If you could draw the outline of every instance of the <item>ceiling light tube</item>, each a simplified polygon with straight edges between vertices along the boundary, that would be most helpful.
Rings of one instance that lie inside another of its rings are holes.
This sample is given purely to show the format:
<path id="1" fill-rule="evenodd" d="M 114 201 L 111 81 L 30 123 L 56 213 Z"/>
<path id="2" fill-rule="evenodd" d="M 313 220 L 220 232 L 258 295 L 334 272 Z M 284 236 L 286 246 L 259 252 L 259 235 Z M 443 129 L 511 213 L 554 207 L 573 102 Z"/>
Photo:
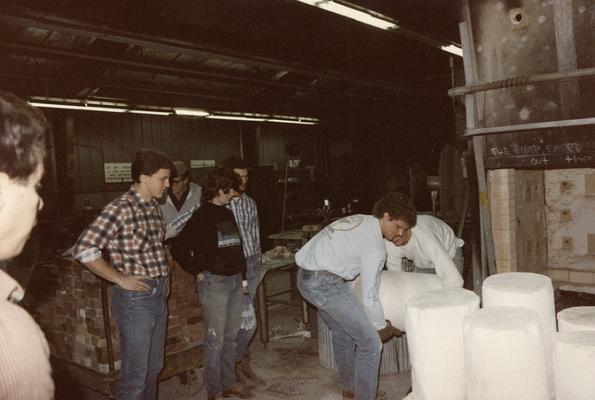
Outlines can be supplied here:
<path id="1" fill-rule="evenodd" d="M 28 99 L 29 104 L 36 107 L 88 111 L 158 115 L 166 116 L 169 115 L 178 115 L 200 117 L 211 119 L 282 123 L 312 125 L 316 124 L 320 121 L 315 118 L 267 114 L 235 112 L 210 112 L 203 109 L 178 107 L 167 107 L 144 105 L 132 105 L 127 103 L 88 99 L 89 100 L 66 98 L 40 97 L 34 96 Z"/>
<path id="2" fill-rule="evenodd" d="M 160 115 L 164 116 L 172 114 L 171 109 L 160 107 L 151 108 L 147 106 L 134 106 L 124 103 L 109 102 L 105 101 L 58 98 L 44 97 L 30 97 L 28 103 L 34 106 L 44 108 L 67 109 L 85 111 L 111 112 L 116 113 L 132 113 L 137 114 Z"/>
<path id="3" fill-rule="evenodd" d="M 378 28 L 386 30 L 397 29 L 398 25 L 397 21 L 389 17 L 347 2 L 332 0 L 296 0 L 303 3 L 320 8 L 325 10 L 357 21 Z"/>
<path id="4" fill-rule="evenodd" d="M 463 57 L 461 46 L 454 43 L 446 44 L 437 40 L 399 26 L 397 21 L 392 18 L 360 6 L 341 0 L 296 0 L 302 3 L 322 9 L 357 21 L 362 23 L 386 30 L 396 30 L 403 35 L 419 41 L 427 45 L 450 53 L 458 56 Z"/>
<path id="5" fill-rule="evenodd" d="M 174 107 L 174 112 L 177 116 L 178 115 L 190 116 L 205 117 L 211 114 L 210 113 L 206 111 L 201 109 L 185 108 L 180 108 Z"/>
<path id="6" fill-rule="evenodd" d="M 441 50 L 445 51 L 458 56 L 461 57 L 463 57 L 463 49 L 460 47 L 456 45 L 452 44 L 448 45 L 445 45 L 441 46 Z"/>
<path id="7" fill-rule="evenodd" d="M 221 113 L 217 113 L 206 116 L 207 119 L 233 120 L 255 122 L 261 122 L 284 123 L 294 124 L 313 125 L 317 124 L 319 120 L 315 118 L 272 115 L 245 113 L 231 113 L 227 114 Z"/>
<path id="8" fill-rule="evenodd" d="M 274 119 L 266 119 L 265 122 L 285 123 L 292 124 L 312 125 L 314 125 L 318 123 L 316 122 L 309 121 L 303 120 L 298 120 L 280 119 L 276 119 L 272 118 Z"/>
<path id="9" fill-rule="evenodd" d="M 251 121 L 256 122 L 263 122 L 267 120 L 265 118 L 249 117 L 245 116 L 227 115 L 216 115 L 212 114 L 206 117 L 206 118 L 210 119 L 229 120 Z"/>

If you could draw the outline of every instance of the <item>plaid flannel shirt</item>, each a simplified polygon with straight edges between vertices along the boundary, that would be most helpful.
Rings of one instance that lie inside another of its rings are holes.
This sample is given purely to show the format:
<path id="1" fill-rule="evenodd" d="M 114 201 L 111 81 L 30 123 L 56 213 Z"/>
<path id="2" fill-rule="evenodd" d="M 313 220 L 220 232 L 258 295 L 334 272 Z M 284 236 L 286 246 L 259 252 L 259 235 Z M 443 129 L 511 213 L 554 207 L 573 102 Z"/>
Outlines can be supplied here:
<path id="1" fill-rule="evenodd" d="M 100 258 L 104 249 L 108 252 L 111 265 L 124 275 L 137 275 L 153 277 L 169 275 L 169 266 L 167 262 L 163 242 L 165 234 L 165 226 L 159 205 L 155 199 L 144 201 L 132 185 L 130 190 L 114 200 L 105 207 L 97 218 L 83 231 L 74 248 L 74 257 L 83 264 Z"/>
<path id="2" fill-rule="evenodd" d="M 242 242 L 243 251 L 246 258 L 262 254 L 261 253 L 261 249 L 258 214 L 255 201 L 245 193 L 243 193 L 238 197 L 233 199 L 228 206 L 232 211 L 239 229 Z"/>

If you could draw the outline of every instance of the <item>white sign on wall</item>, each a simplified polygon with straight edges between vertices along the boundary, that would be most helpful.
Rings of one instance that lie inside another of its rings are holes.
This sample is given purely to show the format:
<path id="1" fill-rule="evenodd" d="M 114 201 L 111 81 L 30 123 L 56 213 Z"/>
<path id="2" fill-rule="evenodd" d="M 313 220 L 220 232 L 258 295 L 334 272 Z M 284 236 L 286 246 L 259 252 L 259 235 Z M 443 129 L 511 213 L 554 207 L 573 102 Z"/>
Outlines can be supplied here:
<path id="1" fill-rule="evenodd" d="M 104 163 L 105 183 L 132 182 L 131 171 L 131 163 Z"/>
<path id="2" fill-rule="evenodd" d="M 215 160 L 190 160 L 191 168 L 207 168 L 214 167 L 217 165 L 216 164 Z"/>

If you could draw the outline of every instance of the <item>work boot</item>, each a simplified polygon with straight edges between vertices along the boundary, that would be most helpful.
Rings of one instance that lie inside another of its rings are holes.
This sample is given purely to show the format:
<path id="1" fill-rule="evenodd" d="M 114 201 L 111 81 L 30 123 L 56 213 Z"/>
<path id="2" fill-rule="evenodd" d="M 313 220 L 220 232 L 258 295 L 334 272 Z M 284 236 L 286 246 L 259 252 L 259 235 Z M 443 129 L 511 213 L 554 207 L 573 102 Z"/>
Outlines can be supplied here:
<path id="1" fill-rule="evenodd" d="M 247 383 L 248 378 L 245 375 L 243 369 L 243 362 L 241 361 L 237 361 L 235 365 L 235 369 L 236 381 L 242 384 L 247 384 L 248 382 Z"/>
<path id="2" fill-rule="evenodd" d="M 344 390 L 346 389 L 342 390 L 342 396 L 343 400 L 349 400 L 354 399 L 354 394 L 353 390 Z M 377 390 L 376 400 L 386 400 L 387 396 L 386 392 L 381 390 Z"/>
<path id="3" fill-rule="evenodd" d="M 239 383 L 236 383 L 235 385 L 229 388 L 225 389 L 224 389 L 222 394 L 224 398 L 226 398 L 234 396 L 238 397 L 242 399 L 247 399 L 252 397 L 252 393 L 251 392 L 246 386 Z"/>
<path id="4" fill-rule="evenodd" d="M 251 360 L 250 354 L 249 354 L 244 357 L 244 358 L 242 362 L 239 363 L 242 365 L 242 371 L 243 375 L 253 383 L 257 385 L 265 385 L 266 381 L 257 375 L 252 369 L 250 363 L 250 358 Z"/>

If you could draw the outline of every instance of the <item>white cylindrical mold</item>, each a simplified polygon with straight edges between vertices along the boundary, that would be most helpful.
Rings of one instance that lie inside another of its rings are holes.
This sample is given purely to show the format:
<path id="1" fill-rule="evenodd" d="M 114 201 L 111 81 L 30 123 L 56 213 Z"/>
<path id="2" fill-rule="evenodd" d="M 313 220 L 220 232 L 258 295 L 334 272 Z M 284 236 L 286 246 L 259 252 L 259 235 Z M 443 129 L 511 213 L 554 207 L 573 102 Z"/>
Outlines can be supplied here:
<path id="1" fill-rule="evenodd" d="M 526 307 L 535 311 L 538 315 L 542 329 L 543 341 L 546 354 L 546 359 L 550 384 L 553 384 L 553 336 L 556 331 L 556 319 L 553 287 L 550 277 L 541 274 L 517 272 L 492 275 L 485 280 L 482 287 L 482 293 L 483 307 L 500 306 Z M 550 389 L 553 396 L 553 385 Z"/>
<path id="2" fill-rule="evenodd" d="M 558 322 L 558 332 L 583 331 L 595 331 L 595 306 L 581 306 L 579 307 L 573 307 L 562 310 L 557 314 Z"/>
<path id="3" fill-rule="evenodd" d="M 466 380 L 466 396 L 459 399 L 476 400 L 548 400 L 552 395 L 546 363 L 542 332 L 538 315 L 534 310 L 521 307 L 495 306 L 476 311 L 464 320 L 464 337 Z"/>
<path id="4" fill-rule="evenodd" d="M 595 397 L 595 331 L 573 331 L 571 332 L 560 332 L 555 335 L 554 354 L 554 376 L 556 400 L 593 400 Z"/>
<path id="5" fill-rule="evenodd" d="M 391 321 L 391 324 L 401 330 L 405 330 L 405 321 L 406 305 L 408 301 L 417 296 L 429 291 L 442 289 L 443 287 L 441 280 L 436 274 L 430 274 L 396 271 L 382 271 L 380 277 L 379 298 L 384 311 L 385 318 Z M 354 280 L 353 290 L 357 297 L 361 300 L 362 295 L 361 290 L 361 283 L 359 277 Z"/>
<path id="6" fill-rule="evenodd" d="M 405 324 L 408 340 L 409 352 L 412 368 L 412 387 L 415 400 L 460 400 L 465 398 L 465 376 L 463 342 L 463 318 L 479 308 L 479 297 L 472 292 L 464 289 L 443 289 L 424 293 L 410 300 L 407 304 Z"/>

